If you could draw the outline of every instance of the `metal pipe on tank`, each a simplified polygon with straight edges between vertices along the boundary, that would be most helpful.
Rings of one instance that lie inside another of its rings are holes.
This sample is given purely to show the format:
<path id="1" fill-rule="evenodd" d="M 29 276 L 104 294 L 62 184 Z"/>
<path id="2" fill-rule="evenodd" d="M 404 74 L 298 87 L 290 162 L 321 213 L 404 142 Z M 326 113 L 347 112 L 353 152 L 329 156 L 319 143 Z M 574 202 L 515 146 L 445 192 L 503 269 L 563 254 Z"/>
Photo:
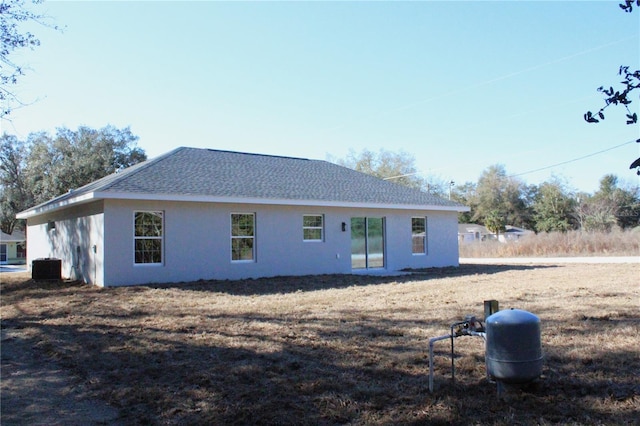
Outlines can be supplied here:
<path id="1" fill-rule="evenodd" d="M 433 364 L 434 350 L 433 352 L 434 343 L 438 341 L 447 339 L 452 338 L 452 335 L 448 334 L 450 335 L 445 335 L 437 337 L 431 338 L 429 341 L 429 391 L 433 393 L 433 384 L 434 368 Z"/>

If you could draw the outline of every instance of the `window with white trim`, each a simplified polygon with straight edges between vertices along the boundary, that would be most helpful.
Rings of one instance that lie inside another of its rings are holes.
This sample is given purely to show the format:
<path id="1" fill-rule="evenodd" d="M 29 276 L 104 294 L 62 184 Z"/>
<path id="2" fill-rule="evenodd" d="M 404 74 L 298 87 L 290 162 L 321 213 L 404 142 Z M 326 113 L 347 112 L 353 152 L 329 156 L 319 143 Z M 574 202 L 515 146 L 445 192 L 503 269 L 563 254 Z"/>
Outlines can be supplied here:
<path id="1" fill-rule="evenodd" d="M 427 217 L 413 217 L 411 220 L 412 242 L 412 254 L 427 254 Z"/>
<path id="2" fill-rule="evenodd" d="M 231 261 L 254 261 L 255 257 L 255 213 L 233 213 L 231 216 Z"/>
<path id="3" fill-rule="evenodd" d="M 136 211 L 134 214 L 134 264 L 163 264 L 163 248 L 164 226 L 163 219 L 164 215 L 162 211 Z"/>
<path id="4" fill-rule="evenodd" d="M 323 241 L 324 233 L 324 218 L 321 214 L 319 215 L 303 215 L 303 241 Z"/>

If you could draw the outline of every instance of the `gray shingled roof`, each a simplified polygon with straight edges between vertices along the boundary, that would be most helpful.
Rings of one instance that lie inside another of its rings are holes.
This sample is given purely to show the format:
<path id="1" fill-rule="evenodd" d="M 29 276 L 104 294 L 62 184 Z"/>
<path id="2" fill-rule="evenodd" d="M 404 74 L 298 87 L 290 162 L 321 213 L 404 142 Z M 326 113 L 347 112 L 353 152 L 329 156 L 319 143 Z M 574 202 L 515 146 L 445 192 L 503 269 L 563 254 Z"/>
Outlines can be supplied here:
<path id="1" fill-rule="evenodd" d="M 467 209 L 462 205 L 427 193 L 390 182 L 325 161 L 286 157 L 181 147 L 157 158 L 144 162 L 103 178 L 27 211 L 43 211 L 90 194 L 97 198 L 116 198 L 124 194 L 131 197 L 162 199 L 182 198 L 205 199 L 209 198 L 250 199 L 331 204 L 392 206 L 407 206 L 426 207 L 458 211 Z"/>

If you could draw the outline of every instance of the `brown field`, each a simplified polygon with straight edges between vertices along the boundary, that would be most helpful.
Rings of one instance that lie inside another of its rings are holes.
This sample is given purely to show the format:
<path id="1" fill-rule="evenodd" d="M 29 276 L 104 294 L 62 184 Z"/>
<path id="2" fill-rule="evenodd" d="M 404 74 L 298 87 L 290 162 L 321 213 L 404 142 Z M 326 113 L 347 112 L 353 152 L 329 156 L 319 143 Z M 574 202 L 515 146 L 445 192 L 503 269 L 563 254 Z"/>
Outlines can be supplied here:
<path id="1" fill-rule="evenodd" d="M 460 244 L 459 249 L 460 257 L 466 258 L 483 257 L 551 257 L 582 256 L 637 256 L 640 251 L 640 226 L 627 230 L 615 229 L 610 232 L 585 232 L 577 231 L 531 234 L 506 244 L 493 240 Z"/>
<path id="2" fill-rule="evenodd" d="M 1 275 L 2 331 L 14 333 L 45 362 L 56 362 L 93 395 L 120 410 L 119 424 L 387 424 L 493 424 L 497 425 L 530 424 L 639 424 L 640 420 L 640 277 L 638 264 L 539 265 L 473 265 L 424 271 L 403 277 L 328 276 L 194 283 L 149 287 L 102 289 L 74 283 L 53 284 L 32 282 L 27 274 Z M 436 391 L 428 392 L 428 338 L 449 333 L 449 325 L 473 313 L 482 319 L 484 299 L 499 299 L 501 309 L 520 308 L 537 314 L 542 322 L 542 341 L 545 359 L 542 378 L 532 386 L 507 391 L 503 400 L 496 397 L 496 386 L 485 378 L 483 339 L 468 336 L 456 339 L 456 383 L 451 383 L 448 341 L 436 344 Z"/>

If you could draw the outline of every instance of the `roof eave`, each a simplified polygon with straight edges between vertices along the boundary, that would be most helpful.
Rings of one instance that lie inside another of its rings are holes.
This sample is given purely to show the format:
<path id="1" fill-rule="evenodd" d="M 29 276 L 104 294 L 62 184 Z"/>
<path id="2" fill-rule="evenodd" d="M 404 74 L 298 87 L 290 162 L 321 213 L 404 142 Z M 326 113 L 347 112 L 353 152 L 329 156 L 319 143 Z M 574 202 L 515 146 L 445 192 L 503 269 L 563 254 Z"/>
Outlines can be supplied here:
<path id="1" fill-rule="evenodd" d="M 103 199 L 122 200 L 155 201 L 215 203 L 238 204 L 273 205 L 302 206 L 382 209 L 413 210 L 447 211 L 462 212 L 470 211 L 468 206 L 455 206 L 407 204 L 390 204 L 370 202 L 349 202 L 325 200 L 290 199 L 274 199 L 251 197 L 232 197 L 179 194 L 146 194 L 103 192 L 90 192 L 58 202 L 49 203 L 31 208 L 17 214 L 17 219 L 27 219 L 54 212 L 68 207 L 83 204 L 95 200 Z"/>
<path id="2" fill-rule="evenodd" d="M 181 194 L 142 194 L 124 193 L 104 192 L 102 193 L 96 193 L 94 198 L 101 199 L 135 200 L 144 201 L 198 202 L 207 203 L 274 205 L 300 206 L 358 208 L 371 208 L 388 209 L 411 210 L 425 210 L 446 211 L 465 212 L 471 210 L 466 206 L 419 205 L 415 204 L 391 204 L 364 202 L 350 202 L 323 200 L 267 198 L 249 197 L 214 196 Z"/>
<path id="3" fill-rule="evenodd" d="M 83 204 L 93 200 L 97 198 L 95 192 L 89 192 L 70 198 L 65 199 L 57 202 L 54 201 L 39 205 L 18 213 L 16 216 L 17 219 L 27 219 L 54 212 L 71 206 Z"/>

